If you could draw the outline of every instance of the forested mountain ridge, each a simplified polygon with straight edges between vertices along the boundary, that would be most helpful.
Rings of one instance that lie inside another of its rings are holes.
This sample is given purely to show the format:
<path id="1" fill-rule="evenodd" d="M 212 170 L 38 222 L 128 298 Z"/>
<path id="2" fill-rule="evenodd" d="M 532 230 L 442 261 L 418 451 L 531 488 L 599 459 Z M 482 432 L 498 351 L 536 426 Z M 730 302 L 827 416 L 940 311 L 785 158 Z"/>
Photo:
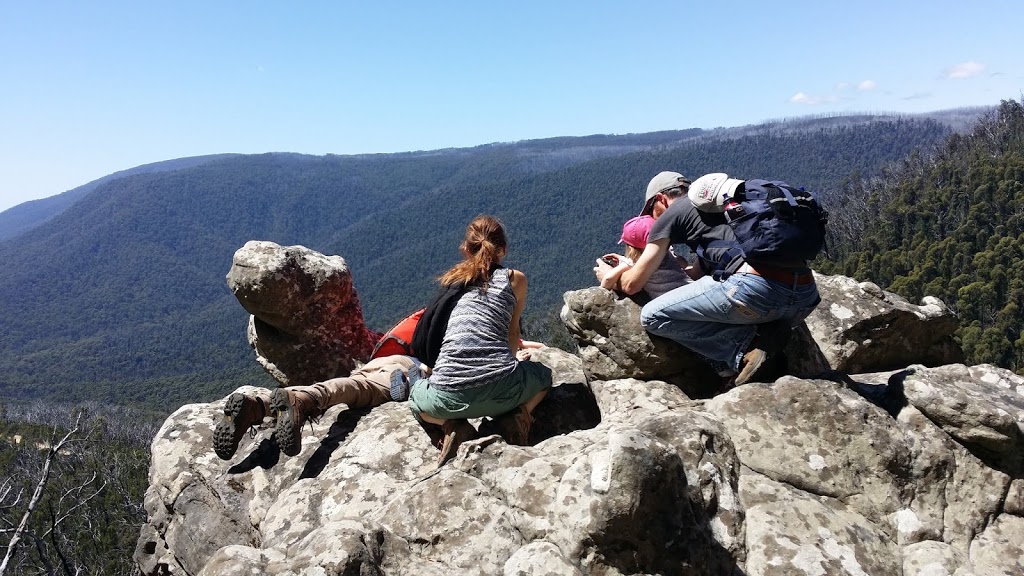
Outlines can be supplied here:
<path id="1" fill-rule="evenodd" d="M 858 226 L 834 228 L 836 262 L 823 262 L 819 268 L 861 278 L 868 278 L 908 298 L 917 299 L 925 295 L 938 296 L 957 311 L 963 323 L 958 335 L 970 363 L 990 363 L 1020 372 L 1024 369 L 1024 172 L 1024 105 L 1007 100 L 968 135 L 953 134 L 935 155 L 913 155 L 872 180 L 854 181 L 842 196 L 841 210 L 868 215 Z"/>
<path id="2" fill-rule="evenodd" d="M 936 121 L 954 131 L 962 131 L 989 108 L 973 107 L 946 110 L 914 115 L 874 114 L 809 116 L 729 128 L 673 130 L 645 133 L 617 135 L 595 135 L 580 137 L 560 137 L 483 145 L 464 149 L 449 149 L 391 154 L 367 154 L 351 156 L 359 158 L 441 155 L 452 154 L 463 157 L 477 155 L 482 151 L 493 150 L 494 166 L 510 166 L 506 158 L 511 152 L 522 160 L 517 164 L 521 170 L 537 172 L 553 170 L 595 158 L 618 155 L 659 146 L 673 146 L 690 139 L 714 139 L 799 132 L 846 127 L 878 121 L 899 118 Z M 0 212 L 0 241 L 13 237 L 46 222 L 107 182 L 130 175 L 183 169 L 217 159 L 229 157 L 234 154 L 216 154 L 155 162 L 116 172 L 54 196 L 26 202 Z M 491 177 L 508 176 L 512 174 L 491 174 Z M 479 162 L 479 170 L 487 165 Z"/>
<path id="3" fill-rule="evenodd" d="M 469 176 L 478 176 L 489 168 L 500 167 L 518 172 L 541 172 L 600 157 L 622 154 L 656 146 L 676 144 L 684 140 L 704 135 L 703 129 L 689 129 L 637 134 L 555 138 L 500 144 L 492 144 L 463 149 L 448 149 L 390 154 L 365 154 L 348 156 L 357 162 L 391 157 L 397 160 L 448 155 L 458 159 L 475 158 L 476 173 L 470 172 Z M 148 164 L 113 173 L 57 195 L 23 203 L 0 212 L 0 241 L 19 235 L 49 220 L 106 183 L 132 175 L 178 170 L 237 155 L 232 153 L 175 159 Z M 519 156 L 519 162 L 509 162 L 509 156 Z M 301 154 L 279 153 L 284 156 L 302 157 Z"/>
<path id="4" fill-rule="evenodd" d="M 233 154 L 212 155 L 183 158 L 152 163 L 113 173 L 57 195 L 23 203 L 0 212 L 0 241 L 11 238 L 38 226 L 59 214 L 78 201 L 104 184 L 115 179 L 136 174 L 163 172 L 187 168 L 220 158 L 229 157 Z"/>
<path id="5" fill-rule="evenodd" d="M 677 169 L 691 176 L 720 169 L 742 177 L 768 175 L 819 190 L 827 199 L 852 172 L 870 174 L 920 148 L 943 141 L 950 129 L 932 120 L 888 120 L 791 132 L 768 131 L 735 138 L 690 138 L 666 132 L 656 147 L 580 162 L 562 147 L 531 142 L 529 146 L 489 145 L 472 149 L 386 155 L 312 157 L 294 154 L 270 154 L 225 158 L 174 172 L 128 176 L 105 184 L 45 224 L 0 244 L 0 259 L 7 264 L 0 278 L 0 320 L 6 335 L 0 342 L 0 391 L 7 398 L 61 397 L 69 402 L 86 398 L 169 409 L 188 401 L 208 399 L 242 383 L 269 382 L 256 367 L 244 338 L 245 313 L 223 285 L 233 252 L 249 239 L 264 239 L 344 256 L 351 264 L 370 326 L 380 329 L 426 301 L 433 289 L 433 279 L 456 259 L 458 242 L 466 222 L 477 213 L 493 213 L 504 219 L 511 235 L 508 264 L 525 270 L 532 280 L 528 314 L 551 314 L 560 304 L 562 291 L 592 284 L 592 258 L 615 247 L 622 222 L 637 213 L 648 178 L 662 169 Z M 628 148 L 628 137 L 588 137 L 587 147 L 603 139 Z"/>

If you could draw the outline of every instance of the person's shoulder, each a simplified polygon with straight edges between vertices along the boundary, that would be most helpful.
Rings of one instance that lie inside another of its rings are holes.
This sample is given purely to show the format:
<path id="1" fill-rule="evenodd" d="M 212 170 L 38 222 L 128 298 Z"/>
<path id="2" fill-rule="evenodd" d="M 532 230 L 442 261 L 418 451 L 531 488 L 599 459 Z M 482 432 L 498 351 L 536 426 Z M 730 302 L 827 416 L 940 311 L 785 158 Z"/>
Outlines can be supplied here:
<path id="1" fill-rule="evenodd" d="M 508 274 L 509 282 L 513 289 L 517 291 L 525 290 L 527 283 L 526 275 L 520 270 L 508 268 Z"/>

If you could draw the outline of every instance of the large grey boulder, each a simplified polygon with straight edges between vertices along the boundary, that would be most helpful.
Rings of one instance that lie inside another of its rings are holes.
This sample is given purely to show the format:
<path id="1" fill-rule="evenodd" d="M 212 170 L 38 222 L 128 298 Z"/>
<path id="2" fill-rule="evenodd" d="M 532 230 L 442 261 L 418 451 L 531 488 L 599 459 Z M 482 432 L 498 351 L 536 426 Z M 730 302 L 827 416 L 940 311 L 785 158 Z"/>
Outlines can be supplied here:
<path id="1" fill-rule="evenodd" d="M 719 378 L 699 356 L 669 340 L 648 334 L 640 324 L 640 306 L 631 299 L 619 297 L 615 292 L 599 287 L 565 292 L 561 318 L 576 342 L 588 377 L 595 380 L 609 380 L 629 378 L 666 381 L 676 385 L 695 397 L 711 396 L 718 388 Z"/>
<path id="2" fill-rule="evenodd" d="M 963 352 L 952 336 L 960 324 L 954 313 L 938 298 L 926 296 L 918 306 L 895 294 L 884 290 L 870 282 L 859 282 L 846 276 L 830 276 L 816 273 L 815 277 L 822 301 L 805 321 L 806 331 L 799 330 L 786 351 L 790 359 L 789 373 L 803 377 L 814 377 L 827 369 L 854 374 L 898 369 L 914 364 L 933 366 L 963 362 Z"/>
<path id="3" fill-rule="evenodd" d="M 357 364 L 366 361 L 379 335 L 369 330 L 365 325 L 359 300 L 353 286 L 351 271 L 341 256 L 326 256 L 302 246 L 282 247 L 272 242 L 249 241 L 235 253 L 227 278 L 228 286 L 244 308 L 251 314 L 247 335 L 261 366 L 282 385 L 308 385 L 335 377 L 348 375 Z"/>
<path id="4" fill-rule="evenodd" d="M 901 381 L 907 400 L 952 437 L 995 467 L 1018 476 L 1024 471 L 1024 377 L 990 365 L 970 367 L 957 364 L 935 368 L 910 367 Z"/>

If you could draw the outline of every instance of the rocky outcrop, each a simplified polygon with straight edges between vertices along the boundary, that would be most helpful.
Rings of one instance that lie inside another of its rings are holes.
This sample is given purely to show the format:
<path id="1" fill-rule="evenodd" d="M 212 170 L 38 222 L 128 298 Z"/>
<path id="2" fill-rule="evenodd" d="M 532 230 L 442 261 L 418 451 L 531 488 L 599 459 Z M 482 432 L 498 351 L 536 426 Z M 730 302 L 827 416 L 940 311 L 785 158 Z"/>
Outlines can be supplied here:
<path id="1" fill-rule="evenodd" d="M 253 437 L 245 437 L 232 461 L 220 461 L 212 450 L 212 431 L 225 401 L 184 406 L 170 416 L 156 437 L 145 505 L 149 518 L 141 533 L 135 559 L 145 574 L 393 574 L 740 575 L 975 575 L 1024 574 L 1024 378 L 999 368 L 951 363 L 886 365 L 907 352 L 871 351 L 874 342 L 897 338 L 887 332 L 933 322 L 931 341 L 942 350 L 944 316 L 859 288 L 850 298 L 878 299 L 875 310 L 848 302 L 842 306 L 861 315 L 858 320 L 823 303 L 820 315 L 849 336 L 827 338 L 811 318 L 805 331 L 828 367 L 818 377 L 790 375 L 699 399 L 667 380 L 701 368 L 656 341 L 639 339 L 626 325 L 637 309 L 597 288 L 566 295 L 568 317 L 577 329 L 603 332 L 580 357 L 552 349 L 535 350 L 534 359 L 553 367 L 557 385 L 537 410 L 530 446 L 511 446 L 488 432 L 488 420 L 474 422 L 483 435 L 462 445 L 453 461 L 435 471 L 436 448 L 404 404 L 391 403 L 369 410 L 336 406 L 304 431 L 301 454 L 288 459 L 271 442 L 269 418 Z M 840 371 L 834 364 L 856 360 L 857 365 L 884 367 L 860 373 Z M 835 277 L 836 295 L 858 284 Z M 891 313 L 888 323 L 870 320 Z"/>
<path id="2" fill-rule="evenodd" d="M 791 377 L 737 388 L 705 402 L 691 400 L 672 384 L 625 379 L 585 383 L 569 354 L 548 350 L 545 360 L 558 366 L 559 386 L 542 406 L 547 414 L 565 414 L 560 425 L 550 425 L 533 446 L 514 447 L 491 435 L 463 445 L 452 463 L 434 472 L 436 449 L 403 404 L 387 404 L 369 411 L 334 407 L 305 435 L 301 454 L 293 459 L 279 455 L 266 430 L 243 442 L 233 462 L 219 461 L 211 450 L 211 431 L 222 403 L 188 405 L 170 417 L 155 439 L 146 506 L 149 516 L 136 558 L 146 573 L 235 574 L 333 573 L 474 574 L 933 574 L 940 564 L 950 574 L 1017 574 L 1024 568 L 1024 518 L 1020 514 L 1021 471 L 996 466 L 987 444 L 964 443 L 946 429 L 950 421 L 926 417 L 927 402 L 900 391 L 919 382 L 952 399 L 967 381 L 980 387 L 1003 381 L 1012 395 L 1000 410 L 1024 425 L 1024 379 L 991 366 L 946 366 L 851 377 L 851 384 Z M 877 385 L 906 402 L 896 417 L 851 389 Z M 978 409 L 958 415 L 957 428 L 983 429 L 995 414 Z M 1024 443 L 1007 439 L 1006 453 L 1021 454 Z"/>
<path id="3" fill-rule="evenodd" d="M 452 464 L 434 472 L 436 449 L 403 404 L 387 404 L 366 412 L 334 407 L 306 434 L 299 457 L 283 458 L 269 439 L 269 429 L 243 441 L 234 460 L 225 464 L 211 452 L 211 432 L 222 403 L 184 406 L 170 417 L 156 437 L 146 507 L 149 515 L 136 558 L 146 574 L 174 571 L 193 574 L 312 573 L 319 567 L 335 573 L 499 574 L 512 565 L 561 574 L 567 565 L 582 573 L 731 573 L 743 551 L 742 517 L 737 498 L 739 463 L 722 428 L 705 414 L 686 409 L 696 406 L 674 385 L 623 380 L 586 385 L 577 358 L 550 348 L 537 355 L 554 369 L 559 384 L 545 403 L 546 413 L 562 413 L 565 428 L 537 430 L 545 439 L 527 447 L 509 446 L 493 435 L 464 444 Z"/>
<path id="4" fill-rule="evenodd" d="M 815 274 L 822 302 L 801 325 L 797 327 L 774 368 L 767 373 L 770 380 L 786 374 L 812 378 L 829 372 L 860 373 L 897 369 L 912 364 L 934 366 L 963 362 L 963 354 L 953 338 L 957 325 L 957 318 L 939 299 L 927 297 L 917 306 L 868 282 L 859 283 L 847 277 Z M 598 286 L 566 293 L 561 317 L 578 344 L 586 373 L 593 379 L 636 378 L 645 380 L 660 379 L 673 383 L 695 397 L 709 397 L 719 392 L 719 378 L 695 354 L 669 340 L 650 335 L 639 325 L 640 305 Z"/>
<path id="5" fill-rule="evenodd" d="M 246 311 L 251 314 L 247 335 L 261 366 L 283 386 L 309 384 L 335 377 L 348 375 L 355 366 L 368 358 L 378 336 L 365 326 L 359 299 L 353 287 L 351 271 L 341 256 L 325 256 L 302 246 L 282 247 L 272 242 L 250 241 L 236 252 L 227 279 L 228 286 Z"/>

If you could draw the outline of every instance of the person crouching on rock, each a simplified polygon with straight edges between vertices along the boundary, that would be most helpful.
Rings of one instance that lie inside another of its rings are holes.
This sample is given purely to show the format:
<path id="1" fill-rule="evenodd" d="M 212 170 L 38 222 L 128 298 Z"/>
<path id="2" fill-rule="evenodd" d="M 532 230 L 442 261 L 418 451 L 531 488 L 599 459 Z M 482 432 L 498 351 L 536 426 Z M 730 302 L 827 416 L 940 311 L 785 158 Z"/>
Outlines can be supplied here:
<path id="1" fill-rule="evenodd" d="M 438 278 L 444 287 L 459 283 L 468 287 L 452 310 L 431 376 L 412 383 L 409 401 L 415 416 L 422 421 L 441 426 L 443 431 L 438 467 L 453 457 L 459 444 L 476 436 L 476 431 L 467 419 L 494 416 L 500 433 L 509 443 L 523 445 L 528 443 L 533 411 L 552 385 L 552 370 L 538 363 L 522 361 L 529 359 L 529 351 L 520 349 L 520 320 L 527 294 L 527 279 L 523 272 L 499 265 L 507 252 L 506 234 L 501 222 L 492 216 L 480 215 L 469 223 L 460 249 L 464 259 Z"/>
<path id="2" fill-rule="evenodd" d="M 260 389 L 250 394 L 234 393 L 228 398 L 224 410 L 224 418 L 214 429 L 214 449 L 219 458 L 226 460 L 232 458 L 242 437 L 250 427 L 259 425 L 267 415 L 276 418 L 272 438 L 283 453 L 295 457 L 301 450 L 301 433 L 303 425 L 309 420 L 316 420 L 329 408 L 338 404 L 346 404 L 350 408 L 369 408 L 394 400 L 405 400 L 405 396 L 395 397 L 392 391 L 407 387 L 410 380 L 415 380 L 426 368 L 416 358 L 402 355 L 391 355 L 372 359 L 346 377 L 336 378 L 306 386 L 281 387 L 274 390 Z"/>

